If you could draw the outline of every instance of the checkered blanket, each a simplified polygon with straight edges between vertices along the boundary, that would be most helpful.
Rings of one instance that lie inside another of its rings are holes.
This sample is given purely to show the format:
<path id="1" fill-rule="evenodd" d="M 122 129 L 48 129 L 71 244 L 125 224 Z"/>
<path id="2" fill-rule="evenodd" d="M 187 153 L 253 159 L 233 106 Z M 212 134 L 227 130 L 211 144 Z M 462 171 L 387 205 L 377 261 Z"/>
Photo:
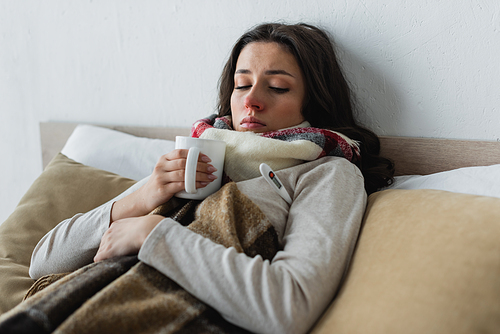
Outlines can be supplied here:
<path id="1" fill-rule="evenodd" d="M 91 264 L 69 274 L 48 275 L 39 279 L 28 293 L 29 297 L 16 307 L 0 317 L 0 333 L 95 333 L 187 333 L 191 334 L 202 333 L 250 333 L 226 321 L 217 311 L 196 298 L 160 272 L 138 260 L 136 256 L 122 256 Z M 271 260 L 279 249 L 277 234 L 268 219 L 254 203 L 239 191 L 235 183 L 230 182 L 202 202 L 177 199 L 158 207 L 153 213 L 171 217 L 191 230 L 227 247 L 233 247 L 238 251 L 253 257 L 258 255 Z"/>

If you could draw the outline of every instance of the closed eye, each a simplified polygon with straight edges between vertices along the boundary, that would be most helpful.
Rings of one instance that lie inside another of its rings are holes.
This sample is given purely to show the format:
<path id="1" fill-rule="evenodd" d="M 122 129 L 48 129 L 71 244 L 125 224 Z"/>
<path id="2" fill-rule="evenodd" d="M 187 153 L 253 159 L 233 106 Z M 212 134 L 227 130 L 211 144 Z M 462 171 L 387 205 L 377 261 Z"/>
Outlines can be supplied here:
<path id="1" fill-rule="evenodd" d="M 286 93 L 291 89 L 286 88 L 274 87 L 269 87 L 277 93 L 281 94 Z"/>
<path id="2" fill-rule="evenodd" d="M 235 89 L 238 90 L 247 89 L 253 86 L 249 85 L 245 85 L 247 86 L 236 86 Z"/>

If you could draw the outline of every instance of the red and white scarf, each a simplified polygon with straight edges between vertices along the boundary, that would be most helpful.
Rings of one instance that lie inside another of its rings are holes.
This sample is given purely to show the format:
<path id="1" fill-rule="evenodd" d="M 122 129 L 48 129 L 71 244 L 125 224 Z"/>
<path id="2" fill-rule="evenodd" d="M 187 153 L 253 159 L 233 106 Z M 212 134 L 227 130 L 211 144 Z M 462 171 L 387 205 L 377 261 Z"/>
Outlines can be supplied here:
<path id="1" fill-rule="evenodd" d="M 232 180 L 236 182 L 245 180 L 260 176 L 259 165 L 264 162 L 274 170 L 278 170 L 294 166 L 307 161 L 312 161 L 325 156 L 336 156 L 345 158 L 358 166 L 360 159 L 359 147 L 357 142 L 340 133 L 330 130 L 311 127 L 308 122 L 304 122 L 294 127 L 262 133 L 240 132 L 232 130 L 231 116 L 219 117 L 215 114 L 198 121 L 192 126 L 191 136 L 195 138 L 222 140 L 227 143 L 224 173 Z"/>

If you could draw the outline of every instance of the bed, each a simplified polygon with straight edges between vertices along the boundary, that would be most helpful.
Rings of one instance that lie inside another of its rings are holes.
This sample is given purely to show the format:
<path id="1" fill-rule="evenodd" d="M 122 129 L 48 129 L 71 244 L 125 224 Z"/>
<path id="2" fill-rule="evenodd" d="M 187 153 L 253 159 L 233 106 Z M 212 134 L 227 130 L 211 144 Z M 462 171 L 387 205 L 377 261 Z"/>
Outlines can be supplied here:
<path id="1" fill-rule="evenodd" d="M 500 332 L 500 192 L 500 143 L 496 142 L 390 137 L 381 137 L 381 153 L 396 162 L 396 184 L 370 196 L 357 246 L 347 274 L 336 297 L 310 332 L 315 333 L 496 333 Z M 189 135 L 188 128 L 99 126 L 49 122 L 40 124 L 44 172 L 33 184 L 10 217 L 0 227 L 0 313 L 4 313 L 19 303 L 33 282 L 28 275 L 29 257 L 38 240 L 59 221 L 78 212 L 88 211 L 118 194 L 151 171 L 158 155 L 172 149 L 175 135 Z M 68 194 L 76 188 L 83 196 L 74 199 Z"/>

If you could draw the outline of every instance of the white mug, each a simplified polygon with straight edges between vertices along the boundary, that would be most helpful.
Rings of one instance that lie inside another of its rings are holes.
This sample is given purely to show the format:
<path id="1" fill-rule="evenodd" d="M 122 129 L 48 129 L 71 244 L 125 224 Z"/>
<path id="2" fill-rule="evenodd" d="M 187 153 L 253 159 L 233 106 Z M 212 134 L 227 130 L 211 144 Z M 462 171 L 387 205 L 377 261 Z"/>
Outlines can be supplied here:
<path id="1" fill-rule="evenodd" d="M 175 197 L 200 200 L 205 198 L 216 191 L 221 187 L 222 175 L 224 163 L 226 143 L 223 141 L 218 140 L 204 139 L 181 136 L 176 136 L 175 147 L 177 149 L 189 149 L 186 165 L 184 182 L 185 180 L 185 190 L 175 194 Z M 206 155 L 213 161 L 209 162 L 218 170 L 212 174 L 218 177 L 205 187 L 196 189 L 196 171 L 198 159 L 200 152 Z"/>

